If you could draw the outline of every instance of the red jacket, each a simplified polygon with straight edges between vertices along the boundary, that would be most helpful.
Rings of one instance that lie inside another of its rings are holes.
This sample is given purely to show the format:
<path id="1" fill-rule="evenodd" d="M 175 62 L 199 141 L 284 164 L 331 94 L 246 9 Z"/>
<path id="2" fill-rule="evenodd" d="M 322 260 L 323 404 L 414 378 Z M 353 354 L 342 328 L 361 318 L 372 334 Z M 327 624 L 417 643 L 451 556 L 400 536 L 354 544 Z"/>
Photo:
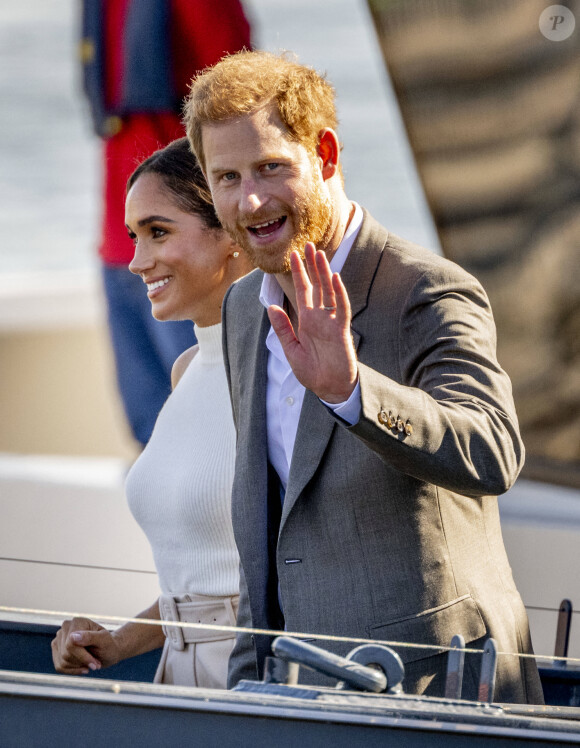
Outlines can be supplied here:
<path id="1" fill-rule="evenodd" d="M 125 116 L 117 121 L 118 131 L 104 141 L 104 206 L 99 254 L 105 263 L 126 265 L 132 259 L 134 250 L 124 225 L 124 206 L 126 181 L 139 162 L 156 150 L 184 134 L 179 114 L 172 112 L 161 113 L 141 112 Z M 198 71 L 217 62 L 224 54 L 251 47 L 250 28 L 239 0 L 168 0 L 170 4 L 170 25 L 174 86 L 181 99 L 186 95 L 192 78 Z M 104 72 L 105 100 L 113 109 L 121 94 L 125 30 L 128 6 L 132 0 L 105 0 L 104 53 Z"/>

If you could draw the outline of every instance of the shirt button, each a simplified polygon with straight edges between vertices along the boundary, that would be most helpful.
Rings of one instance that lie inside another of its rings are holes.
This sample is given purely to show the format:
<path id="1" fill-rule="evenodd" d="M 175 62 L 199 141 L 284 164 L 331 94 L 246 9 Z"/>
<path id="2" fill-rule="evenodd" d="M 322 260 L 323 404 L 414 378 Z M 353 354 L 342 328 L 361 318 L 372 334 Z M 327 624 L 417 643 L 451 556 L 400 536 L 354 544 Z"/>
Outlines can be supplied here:
<path id="1" fill-rule="evenodd" d="M 286 399 L 286 401 L 287 405 L 292 406 L 294 403 L 294 399 L 292 396 L 288 396 Z"/>

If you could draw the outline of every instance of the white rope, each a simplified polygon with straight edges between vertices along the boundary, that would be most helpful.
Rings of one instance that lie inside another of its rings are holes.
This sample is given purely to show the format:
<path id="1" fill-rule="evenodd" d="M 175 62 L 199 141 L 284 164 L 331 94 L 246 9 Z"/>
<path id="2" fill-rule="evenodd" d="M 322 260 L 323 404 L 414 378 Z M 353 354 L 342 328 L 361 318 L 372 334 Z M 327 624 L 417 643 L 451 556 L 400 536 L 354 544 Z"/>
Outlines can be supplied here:
<path id="1" fill-rule="evenodd" d="M 224 625 L 140 618 L 105 615 L 90 613 L 23 608 L 4 606 L 0 606 L 0 613 L 7 613 L 40 616 L 55 617 L 60 619 L 75 618 L 86 618 L 99 621 L 118 624 L 133 623 L 158 626 L 162 625 L 183 628 L 230 632 L 235 634 L 244 633 L 274 636 L 285 636 L 303 639 L 311 639 L 358 644 L 382 644 L 387 646 L 412 649 L 435 650 L 439 652 L 460 651 L 467 653 L 482 654 L 484 650 L 471 648 L 459 648 L 448 645 L 433 645 L 392 641 L 388 640 L 351 637 L 325 634 L 317 634 Z M 566 663 L 580 664 L 580 658 L 497 651 L 497 655 Z"/>

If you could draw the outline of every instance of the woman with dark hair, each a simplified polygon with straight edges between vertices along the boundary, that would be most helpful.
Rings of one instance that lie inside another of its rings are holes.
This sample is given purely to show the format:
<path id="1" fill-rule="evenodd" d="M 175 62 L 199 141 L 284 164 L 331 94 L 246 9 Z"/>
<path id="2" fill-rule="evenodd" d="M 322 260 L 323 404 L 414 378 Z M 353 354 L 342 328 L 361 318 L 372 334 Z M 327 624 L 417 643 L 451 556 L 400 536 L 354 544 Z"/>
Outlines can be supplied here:
<path id="1" fill-rule="evenodd" d="M 172 373 L 173 391 L 159 414 L 151 439 L 129 472 L 125 486 L 130 508 L 152 545 L 162 593 L 156 602 L 137 617 L 235 626 L 238 602 L 239 562 L 230 518 L 230 495 L 234 469 L 235 435 L 221 346 L 221 304 L 228 286 L 252 268 L 244 254 L 221 228 L 211 203 L 204 177 L 185 137 L 154 153 L 137 168 L 127 183 L 126 224 L 136 250 L 129 268 L 146 283 L 154 317 L 160 320 L 193 320 L 198 344 L 184 352 L 175 362 Z M 65 674 L 85 674 L 163 645 L 163 655 L 154 682 L 214 688 L 226 688 L 227 662 L 236 637 L 228 632 L 128 623 L 111 632 L 89 619 L 79 618 L 64 622 L 52 644 L 55 668 Z"/>

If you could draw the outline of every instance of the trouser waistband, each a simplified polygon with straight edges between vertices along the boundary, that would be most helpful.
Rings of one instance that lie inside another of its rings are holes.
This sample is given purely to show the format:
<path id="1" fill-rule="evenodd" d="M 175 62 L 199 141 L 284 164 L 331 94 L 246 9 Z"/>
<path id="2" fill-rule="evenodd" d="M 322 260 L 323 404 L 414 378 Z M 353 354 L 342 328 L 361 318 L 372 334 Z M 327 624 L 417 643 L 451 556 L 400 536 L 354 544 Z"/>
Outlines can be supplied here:
<path id="1" fill-rule="evenodd" d="M 219 597 L 188 595 L 188 600 L 182 601 L 173 597 L 162 595 L 159 599 L 159 608 L 161 617 L 165 622 L 162 627 L 168 641 L 175 650 L 182 651 L 186 644 L 225 640 L 235 636 L 234 632 L 209 630 L 171 626 L 168 622 L 177 621 L 188 623 L 205 624 L 225 626 L 235 626 L 239 599 L 239 595 L 224 597 Z"/>

